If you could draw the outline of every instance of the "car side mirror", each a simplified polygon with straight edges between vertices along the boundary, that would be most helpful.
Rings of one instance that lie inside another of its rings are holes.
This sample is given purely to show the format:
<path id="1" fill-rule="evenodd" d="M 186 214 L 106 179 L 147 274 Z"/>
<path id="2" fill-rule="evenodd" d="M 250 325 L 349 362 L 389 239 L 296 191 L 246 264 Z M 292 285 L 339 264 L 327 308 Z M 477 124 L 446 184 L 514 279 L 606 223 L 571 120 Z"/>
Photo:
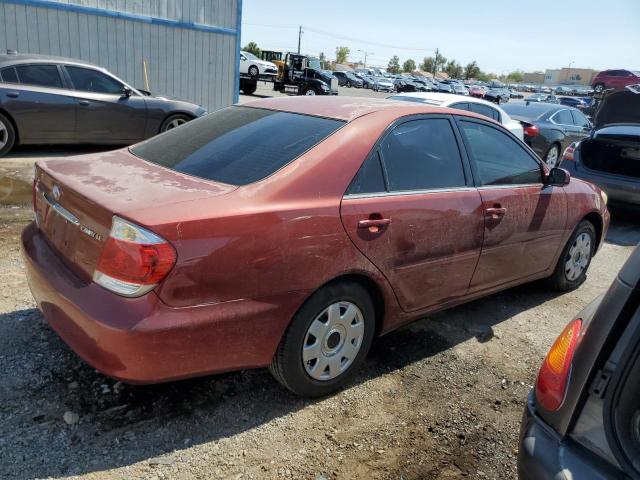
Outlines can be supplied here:
<path id="1" fill-rule="evenodd" d="M 545 184 L 553 186 L 565 186 L 569 184 L 571 179 L 570 173 L 566 170 L 561 168 L 555 167 L 550 170 L 545 179 Z"/>
<path id="2" fill-rule="evenodd" d="M 131 88 L 125 86 L 122 90 L 122 96 L 127 98 L 131 96 L 132 94 L 133 93 Z"/>

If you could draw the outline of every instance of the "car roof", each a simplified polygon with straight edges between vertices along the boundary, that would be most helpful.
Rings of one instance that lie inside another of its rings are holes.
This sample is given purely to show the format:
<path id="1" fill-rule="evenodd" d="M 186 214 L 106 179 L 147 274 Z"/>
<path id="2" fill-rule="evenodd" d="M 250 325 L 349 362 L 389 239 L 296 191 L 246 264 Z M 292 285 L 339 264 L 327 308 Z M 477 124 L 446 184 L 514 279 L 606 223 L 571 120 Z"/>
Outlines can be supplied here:
<path id="1" fill-rule="evenodd" d="M 426 100 L 432 100 L 442 102 L 442 106 L 448 106 L 443 104 L 449 104 L 459 102 L 467 102 L 487 105 L 496 108 L 495 104 L 479 98 L 463 96 L 462 98 L 460 95 L 436 92 L 405 92 L 392 95 L 395 97 L 400 96 L 414 98 L 420 98 Z"/>
<path id="2" fill-rule="evenodd" d="M 301 96 L 293 96 L 291 97 L 281 97 L 262 99 L 239 105 L 243 107 L 261 108 L 337 119 L 349 122 L 368 114 L 385 111 L 390 112 L 395 111 L 397 117 L 414 114 L 446 113 L 443 108 L 421 103 L 396 101 L 379 98 L 338 96 L 317 96 L 313 97 Z M 471 112 L 464 112 L 465 115 L 486 120 L 486 118 Z M 456 110 L 451 110 L 451 113 L 461 114 Z"/>
<path id="3" fill-rule="evenodd" d="M 35 63 L 46 63 L 65 64 L 85 66 L 103 69 L 100 66 L 92 63 L 76 59 L 54 56 L 31 54 L 5 54 L 0 56 L 0 68 L 15 65 Z"/>

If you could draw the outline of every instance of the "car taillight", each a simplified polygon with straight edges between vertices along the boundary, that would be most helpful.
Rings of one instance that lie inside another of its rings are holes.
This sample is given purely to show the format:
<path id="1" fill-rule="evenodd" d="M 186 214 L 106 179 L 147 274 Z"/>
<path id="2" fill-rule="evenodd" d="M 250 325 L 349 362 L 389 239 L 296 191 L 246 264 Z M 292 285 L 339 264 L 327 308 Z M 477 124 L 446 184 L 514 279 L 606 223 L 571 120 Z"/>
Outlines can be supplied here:
<path id="1" fill-rule="evenodd" d="M 574 155 L 575 149 L 577 145 L 576 143 L 571 143 L 565 150 L 563 154 L 563 160 L 574 161 Z"/>
<path id="2" fill-rule="evenodd" d="M 572 360 L 577 346 L 579 342 L 582 325 L 582 319 L 578 318 L 569 323 L 554 343 L 547 355 L 539 371 L 535 390 L 535 394 L 537 402 L 548 411 L 555 411 L 559 409 L 564 400 L 567 385 L 570 375 Z"/>
<path id="3" fill-rule="evenodd" d="M 176 253 L 174 249 L 167 241 L 150 231 L 120 218 L 114 215 L 110 233 L 92 279 L 98 284 L 111 291 L 120 295 L 130 297 L 137 297 L 145 294 L 154 288 L 169 272 L 176 262 Z"/>
<path id="4" fill-rule="evenodd" d="M 523 129 L 523 133 L 528 136 L 533 137 L 538 136 L 540 132 L 538 127 L 534 125 L 525 125 Z"/>

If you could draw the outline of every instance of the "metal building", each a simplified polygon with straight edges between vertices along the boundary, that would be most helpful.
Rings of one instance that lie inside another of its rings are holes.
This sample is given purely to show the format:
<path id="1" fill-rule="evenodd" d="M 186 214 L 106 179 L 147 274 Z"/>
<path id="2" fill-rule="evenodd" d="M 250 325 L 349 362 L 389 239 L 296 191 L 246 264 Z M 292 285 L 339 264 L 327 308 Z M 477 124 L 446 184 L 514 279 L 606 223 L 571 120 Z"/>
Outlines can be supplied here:
<path id="1" fill-rule="evenodd" d="M 159 93 L 176 96 L 201 104 L 211 111 L 228 105 L 237 101 L 242 0 L 0 0 L 0 53 L 9 49 L 24 53 L 46 54 L 80 59 L 101 65 L 132 85 Z"/>

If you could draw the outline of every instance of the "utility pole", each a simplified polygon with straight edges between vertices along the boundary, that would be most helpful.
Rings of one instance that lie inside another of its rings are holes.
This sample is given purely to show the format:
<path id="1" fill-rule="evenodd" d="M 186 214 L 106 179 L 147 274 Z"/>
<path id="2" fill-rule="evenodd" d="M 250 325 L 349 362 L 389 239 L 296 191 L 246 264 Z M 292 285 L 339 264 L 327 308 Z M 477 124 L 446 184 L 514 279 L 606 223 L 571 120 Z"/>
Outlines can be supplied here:
<path id="1" fill-rule="evenodd" d="M 436 48 L 435 53 L 434 63 L 433 70 L 433 78 L 435 81 L 436 77 L 437 70 L 439 55 L 439 50 L 440 49 Z"/>
<path id="2" fill-rule="evenodd" d="M 358 52 L 362 52 L 364 55 L 364 65 L 365 69 L 367 65 L 367 55 L 372 54 L 374 54 L 374 52 L 367 52 L 369 51 L 359 49 Z"/>
<path id="3" fill-rule="evenodd" d="M 303 33 L 302 28 L 302 26 L 300 26 L 299 29 L 298 46 L 297 53 L 300 54 L 301 48 L 301 37 Z"/>

